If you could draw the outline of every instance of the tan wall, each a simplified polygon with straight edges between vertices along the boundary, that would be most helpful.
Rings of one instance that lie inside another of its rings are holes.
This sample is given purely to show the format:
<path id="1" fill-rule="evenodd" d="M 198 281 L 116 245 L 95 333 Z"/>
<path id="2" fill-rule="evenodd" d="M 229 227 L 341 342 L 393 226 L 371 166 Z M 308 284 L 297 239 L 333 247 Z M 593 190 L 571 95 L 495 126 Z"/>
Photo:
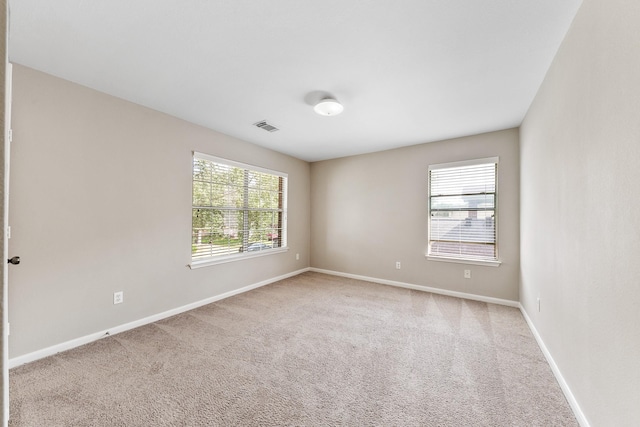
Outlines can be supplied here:
<path id="1" fill-rule="evenodd" d="M 519 243 L 519 209 L 518 188 L 519 184 L 518 131 L 513 129 L 469 137 L 425 144 L 382 152 L 312 163 L 311 265 L 317 268 L 491 297 L 518 301 Z M 427 248 L 427 165 L 493 156 L 499 156 L 499 248 L 503 264 L 499 267 L 469 265 L 426 260 L 425 255 Z M 472 279 L 463 279 L 463 269 L 472 269 Z M 395 261 L 401 261 L 402 270 L 395 270 Z"/>
<path id="2" fill-rule="evenodd" d="M 596 426 L 637 426 L 640 419 L 640 52 L 640 3 L 636 0 L 585 0 L 521 128 L 521 300 L 591 425 Z M 541 296 L 541 311 L 537 311 L 536 300 Z"/>
<path id="3" fill-rule="evenodd" d="M 10 358 L 103 330 L 301 269 L 309 266 L 310 168 L 307 163 L 18 65 L 14 69 L 14 88 L 10 218 L 12 228 L 11 253 L 22 256 L 22 265 L 11 270 L 9 296 L 11 332 L 10 341 Z M 191 261 L 191 154 L 192 150 L 289 173 L 289 252 L 192 270 L 185 266 Z M 113 291 L 124 290 L 124 304 L 113 306 Z"/>

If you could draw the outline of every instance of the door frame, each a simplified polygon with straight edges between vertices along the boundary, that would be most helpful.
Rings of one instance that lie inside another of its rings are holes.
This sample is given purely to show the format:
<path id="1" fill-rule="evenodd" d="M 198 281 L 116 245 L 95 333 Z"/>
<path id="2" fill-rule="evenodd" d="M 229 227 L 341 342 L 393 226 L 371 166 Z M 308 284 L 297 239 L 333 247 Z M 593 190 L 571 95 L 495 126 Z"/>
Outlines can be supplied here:
<path id="1" fill-rule="evenodd" d="M 7 427 L 9 416 L 9 395 L 8 340 L 9 329 L 8 318 L 8 263 L 4 260 L 8 260 L 8 181 L 9 177 L 10 109 L 11 77 L 11 67 L 8 63 L 8 7 L 7 0 L 0 0 L 0 53 L 2 64 L 0 68 L 0 89 L 1 93 L 0 102 L 0 119 L 1 123 L 0 138 L 0 188 L 0 212 L 2 212 L 0 223 L 0 229 L 3 235 L 2 254 L 0 258 L 2 287 L 2 297 L 0 301 L 0 311 L 2 319 L 0 329 L 0 333 L 2 337 L 1 350 L 2 355 L 1 360 L 1 383 L 0 394 L 3 409 L 0 413 L 0 425 Z"/>

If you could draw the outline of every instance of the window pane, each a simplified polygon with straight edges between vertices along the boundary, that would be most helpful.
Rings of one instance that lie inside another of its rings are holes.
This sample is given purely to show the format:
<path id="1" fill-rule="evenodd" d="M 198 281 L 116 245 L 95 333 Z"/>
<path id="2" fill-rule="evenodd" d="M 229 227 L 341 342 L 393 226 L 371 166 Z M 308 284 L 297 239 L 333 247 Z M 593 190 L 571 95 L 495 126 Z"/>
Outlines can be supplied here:
<path id="1" fill-rule="evenodd" d="M 437 196 L 431 198 L 431 209 L 445 209 L 449 210 L 458 209 L 468 209 L 495 208 L 495 194 L 483 194 L 481 195 L 467 195 L 445 196 Z"/>
<path id="2" fill-rule="evenodd" d="M 221 255 L 240 254 L 244 252 L 262 251 L 282 246 L 286 232 L 284 220 L 286 177 L 256 171 L 196 157 L 196 153 L 193 164 L 193 202 L 192 225 L 192 260 L 200 260 Z"/>
<path id="3" fill-rule="evenodd" d="M 232 182 L 232 178 L 234 174 L 234 167 L 217 163 L 211 163 L 212 171 L 212 181 L 223 184 L 228 184 Z"/>
<path id="4" fill-rule="evenodd" d="M 270 211 L 259 211 L 249 211 L 250 230 L 256 233 L 266 233 L 269 229 L 274 227 L 275 213 Z"/>
<path id="5" fill-rule="evenodd" d="M 463 244 L 447 242 L 432 242 L 431 247 L 431 254 L 435 255 L 455 257 L 459 257 L 473 260 L 490 259 L 495 257 L 495 245 L 483 245 Z"/>
<path id="6" fill-rule="evenodd" d="M 211 185 L 211 202 L 212 202 L 211 206 L 222 207 L 231 207 L 232 205 L 227 201 L 225 196 L 228 188 L 226 184 L 215 183 Z"/>
<path id="7" fill-rule="evenodd" d="M 228 184 L 240 188 L 244 188 L 245 171 L 240 168 L 232 167 L 227 175 Z"/>
<path id="8" fill-rule="evenodd" d="M 195 181 L 194 179 L 193 184 L 193 206 L 212 206 L 211 197 L 211 185 L 207 182 Z"/>
<path id="9" fill-rule="evenodd" d="M 482 259 L 491 260 L 496 259 L 496 226 L 495 219 L 496 197 L 496 163 L 437 169 L 430 169 L 430 203 L 429 254 L 467 259 Z"/>
<path id="10" fill-rule="evenodd" d="M 270 191 L 261 191 L 261 207 L 269 209 L 276 209 L 280 208 L 280 194 L 277 190 L 273 191 L 269 190 Z"/>
<path id="11" fill-rule="evenodd" d="M 495 164 L 486 164 L 470 166 L 431 170 L 431 196 L 442 195 L 464 194 L 485 193 L 495 193 Z"/>
<path id="12" fill-rule="evenodd" d="M 193 179 L 207 182 L 211 180 L 211 163 L 204 160 L 194 159 L 193 166 Z"/>
<path id="13" fill-rule="evenodd" d="M 244 193 L 245 191 L 243 186 L 230 185 L 227 190 L 225 197 L 229 206 L 237 208 L 243 208 L 245 203 L 244 198 Z"/>
<path id="14" fill-rule="evenodd" d="M 258 189 L 250 188 L 248 189 L 249 207 L 254 209 L 260 207 L 260 192 Z"/>
<path id="15" fill-rule="evenodd" d="M 251 188 L 259 188 L 262 175 L 260 172 L 252 171 L 248 171 L 248 186 Z"/>
<path id="16" fill-rule="evenodd" d="M 237 227 L 237 212 L 229 211 L 202 209 L 193 209 L 192 248 L 192 259 L 196 260 L 217 255 L 224 255 L 238 253 L 242 242 Z"/>
<path id="17" fill-rule="evenodd" d="M 432 213 L 431 224 L 431 240 L 439 240 L 481 243 L 495 243 L 495 227 L 493 211 L 472 212 L 454 211 L 455 212 L 444 212 Z M 448 213 L 450 216 L 442 216 Z"/>

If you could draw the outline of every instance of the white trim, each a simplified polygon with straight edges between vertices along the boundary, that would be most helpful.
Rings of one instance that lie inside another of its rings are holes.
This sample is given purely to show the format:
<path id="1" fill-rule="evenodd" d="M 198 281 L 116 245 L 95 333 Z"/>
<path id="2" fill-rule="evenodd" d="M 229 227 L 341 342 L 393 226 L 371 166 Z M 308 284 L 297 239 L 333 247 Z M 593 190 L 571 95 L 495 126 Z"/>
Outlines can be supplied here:
<path id="1" fill-rule="evenodd" d="M 416 290 L 454 297 L 507 306 L 517 308 L 519 307 L 519 302 L 515 301 L 466 293 L 430 287 L 395 281 L 351 274 L 334 271 L 315 268 L 311 267 L 309 271 L 361 280 L 386 285 Z"/>
<path id="2" fill-rule="evenodd" d="M 236 167 L 242 169 L 246 169 L 258 172 L 266 173 L 286 178 L 288 178 L 288 174 L 283 172 L 273 170 L 262 167 L 239 162 L 223 158 L 218 157 L 203 153 L 193 151 L 193 157 L 197 159 L 207 160 L 216 163 Z"/>
<path id="3" fill-rule="evenodd" d="M 255 253 L 246 252 L 242 254 L 237 254 L 218 257 L 211 257 L 201 261 L 195 261 L 186 265 L 191 269 L 195 269 L 219 264 L 232 262 L 279 253 L 287 252 L 290 249 L 287 247 L 283 247 L 281 248 L 276 248 L 259 251 L 255 251 Z"/>
<path id="4" fill-rule="evenodd" d="M 591 427 L 586 417 L 567 383 L 549 351 L 523 306 L 519 303 L 519 308 L 540 348 L 547 361 L 567 400 L 574 413 L 578 422 L 581 427 Z"/>
<path id="5" fill-rule="evenodd" d="M 266 280 L 202 300 L 179 307 L 160 313 L 137 320 L 108 329 L 58 344 L 17 357 L 13 358 L 9 360 L 9 369 L 80 346 L 109 336 L 162 320 L 169 317 L 242 293 L 309 271 L 309 267 Z"/>
<path id="6" fill-rule="evenodd" d="M 436 256 L 425 254 L 428 260 L 433 261 L 437 261 L 455 263 L 467 264 L 484 266 L 499 267 L 502 262 L 498 260 L 478 260 L 459 258 L 446 257 Z"/>

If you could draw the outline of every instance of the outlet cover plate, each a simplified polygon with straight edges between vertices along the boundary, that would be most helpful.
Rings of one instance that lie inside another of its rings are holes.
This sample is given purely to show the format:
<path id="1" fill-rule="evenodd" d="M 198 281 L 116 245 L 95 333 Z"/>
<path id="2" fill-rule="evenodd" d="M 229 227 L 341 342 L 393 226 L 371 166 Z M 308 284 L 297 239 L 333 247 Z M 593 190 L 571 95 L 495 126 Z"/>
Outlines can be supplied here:
<path id="1" fill-rule="evenodd" d="M 113 297 L 113 304 L 118 304 L 123 303 L 123 291 L 117 291 L 119 292 L 114 292 Z"/>

